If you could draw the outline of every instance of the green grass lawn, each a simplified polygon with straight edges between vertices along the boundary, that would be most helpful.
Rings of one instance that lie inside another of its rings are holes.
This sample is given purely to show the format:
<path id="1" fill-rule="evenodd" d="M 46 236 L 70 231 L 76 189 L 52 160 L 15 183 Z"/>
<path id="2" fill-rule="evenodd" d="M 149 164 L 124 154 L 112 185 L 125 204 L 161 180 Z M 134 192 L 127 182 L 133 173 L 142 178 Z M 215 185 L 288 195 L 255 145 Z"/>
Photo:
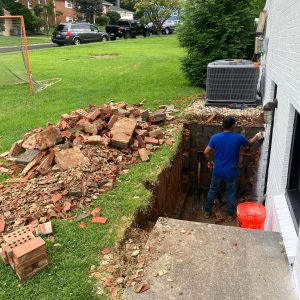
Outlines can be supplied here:
<path id="1" fill-rule="evenodd" d="M 19 46 L 20 46 L 20 37 L 10 36 L 1 36 L 0 34 L 0 47 Z M 51 41 L 50 37 L 42 36 L 32 36 L 34 37 L 29 36 L 27 39 L 28 44 L 37 44 L 46 43 L 50 43 Z"/>
<path id="2" fill-rule="evenodd" d="M 45 125 L 47 121 L 56 122 L 61 114 L 93 103 L 100 104 L 109 100 L 135 102 L 147 99 L 146 107 L 154 108 L 161 104 L 167 104 L 174 99 L 202 94 L 201 90 L 190 86 L 181 73 L 179 60 L 184 54 L 175 36 L 155 38 L 140 39 L 116 42 L 100 43 L 44 50 L 31 51 L 30 56 L 34 78 L 38 80 L 61 78 L 61 81 L 41 92 L 29 96 L 27 85 L 6 86 L 0 88 L 0 151 L 6 151 L 13 141 L 20 139 L 23 133 L 33 128 Z M 98 263 L 97 254 L 105 247 L 112 247 L 122 236 L 123 230 L 130 224 L 137 209 L 146 207 L 151 195 L 144 187 L 142 180 L 156 181 L 161 170 L 169 164 L 177 145 L 170 148 L 166 146 L 153 154 L 150 162 L 137 164 L 129 173 L 119 178 L 118 186 L 109 193 L 102 196 L 95 202 L 95 207 L 101 207 L 104 215 L 109 218 L 109 224 L 103 225 L 88 224 L 87 228 L 81 229 L 74 221 L 54 220 L 55 242 L 47 242 L 51 266 L 23 284 L 20 284 L 12 270 L 8 267 L 0 264 L 0 276 L 1 280 L 0 299 L 14 300 L 21 299 L 59 299 L 86 300 L 97 299 L 94 290 L 94 281 L 88 277 L 90 266 Z M 15 62 L 17 54 L 0 54 L 7 64 Z M 113 58 L 96 58 L 92 57 L 100 54 L 115 54 Z M 60 243 L 61 247 L 53 247 L 55 243 Z M 113 228 L 113 233 L 109 234 L 109 228 Z"/>

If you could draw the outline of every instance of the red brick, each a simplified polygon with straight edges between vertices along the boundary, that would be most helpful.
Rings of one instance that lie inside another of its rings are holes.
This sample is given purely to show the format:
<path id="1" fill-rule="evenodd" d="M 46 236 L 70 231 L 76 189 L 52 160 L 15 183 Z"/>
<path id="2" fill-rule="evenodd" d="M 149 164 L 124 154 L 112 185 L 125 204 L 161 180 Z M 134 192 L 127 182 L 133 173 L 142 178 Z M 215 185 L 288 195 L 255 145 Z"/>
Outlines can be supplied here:
<path id="1" fill-rule="evenodd" d="M 41 223 L 38 227 L 38 233 L 43 235 L 47 235 L 53 233 L 53 231 L 52 222 L 50 221 L 47 222 L 42 224 Z"/>
<path id="2" fill-rule="evenodd" d="M 71 208 L 71 203 L 70 202 L 66 202 L 63 209 L 65 211 L 69 211 Z"/>
<path id="3" fill-rule="evenodd" d="M 151 123 L 155 123 L 165 121 L 166 119 L 166 114 L 158 111 L 157 112 L 151 113 L 149 116 L 149 120 Z"/>
<path id="4" fill-rule="evenodd" d="M 61 131 L 61 134 L 63 138 L 68 138 L 69 140 L 72 135 L 72 132 L 68 130 L 64 130 L 66 131 Z"/>
<path id="5" fill-rule="evenodd" d="M 91 222 L 94 223 L 100 224 L 104 224 L 108 223 L 108 219 L 104 217 L 96 216 L 94 217 L 92 217 Z"/>
<path id="6" fill-rule="evenodd" d="M 20 152 L 22 147 L 21 147 L 20 143 L 16 142 L 11 146 L 8 156 L 12 157 L 16 157 Z"/>
<path id="7" fill-rule="evenodd" d="M 143 138 L 139 135 L 137 135 L 136 138 L 137 139 L 139 143 L 139 147 L 141 148 L 145 148 L 146 146 L 146 144 Z"/>
<path id="8" fill-rule="evenodd" d="M 149 136 L 152 137 L 160 139 L 163 138 L 164 135 L 161 129 L 157 129 L 149 132 Z"/>
<path id="9" fill-rule="evenodd" d="M 150 143 L 151 144 L 158 145 L 159 143 L 158 139 L 150 137 L 145 137 L 144 141 L 146 142 L 144 143 Z"/>
<path id="10" fill-rule="evenodd" d="M 57 202 L 61 200 L 62 198 L 62 194 L 56 194 L 52 196 L 52 200 L 53 202 Z"/>
<path id="11" fill-rule="evenodd" d="M 173 144 L 172 140 L 168 139 L 167 139 L 165 143 L 167 144 L 165 145 L 172 146 Z"/>
<path id="12" fill-rule="evenodd" d="M 83 228 L 87 228 L 85 227 L 87 226 L 85 222 L 80 222 L 79 227 L 83 229 Z"/>
<path id="13" fill-rule="evenodd" d="M 50 163 L 49 164 L 49 160 L 50 156 L 48 154 L 48 156 L 44 158 L 40 164 L 36 169 L 40 174 L 45 175 L 50 171 L 52 167 Z"/>
<path id="14" fill-rule="evenodd" d="M 37 237 L 33 239 L 19 246 L 18 246 L 12 250 L 14 260 L 17 259 L 18 263 L 22 263 L 28 260 L 32 259 L 37 256 L 44 251 L 46 251 L 46 247 L 45 243 L 42 238 L 38 237 Z"/>
<path id="15" fill-rule="evenodd" d="M 82 125 L 84 129 L 84 132 L 89 133 L 93 135 L 97 135 L 98 131 L 98 129 L 96 125 L 94 124 L 92 124 L 87 121 L 83 122 L 82 121 Z"/>
<path id="16" fill-rule="evenodd" d="M 92 121 L 93 121 L 101 114 L 101 110 L 98 108 L 95 109 L 95 110 L 90 113 L 89 114 L 88 118 Z"/>
<path id="17" fill-rule="evenodd" d="M 89 118 L 89 114 L 84 110 L 83 109 L 79 109 L 74 112 L 82 118 L 84 118 L 88 119 Z"/>
<path id="18" fill-rule="evenodd" d="M 84 142 L 85 144 L 89 144 L 94 145 L 104 144 L 104 140 L 101 136 L 97 135 L 95 135 L 91 136 L 85 137 Z"/>
<path id="19" fill-rule="evenodd" d="M 112 117 L 111 117 L 109 122 L 108 123 L 107 128 L 110 129 L 112 128 L 115 123 L 116 123 L 119 118 L 117 115 L 112 115 Z"/>
<path id="20" fill-rule="evenodd" d="M 25 226 L 7 235 L 3 236 L 3 238 L 5 242 L 9 242 L 15 239 L 21 237 L 19 236 L 25 235 L 31 233 L 31 234 L 35 234 L 35 228 L 33 226 L 29 225 L 27 226 Z"/>
<path id="21" fill-rule="evenodd" d="M 136 128 L 135 133 L 138 135 L 144 137 L 146 134 L 147 133 L 149 132 L 147 130 L 137 129 Z"/>
<path id="22" fill-rule="evenodd" d="M 0 233 L 4 232 L 6 223 L 5 220 L 1 219 L 0 220 Z"/>
<path id="23" fill-rule="evenodd" d="M 91 215 L 94 216 L 99 216 L 101 211 L 101 208 L 97 208 L 99 207 L 96 208 L 91 211 Z"/>

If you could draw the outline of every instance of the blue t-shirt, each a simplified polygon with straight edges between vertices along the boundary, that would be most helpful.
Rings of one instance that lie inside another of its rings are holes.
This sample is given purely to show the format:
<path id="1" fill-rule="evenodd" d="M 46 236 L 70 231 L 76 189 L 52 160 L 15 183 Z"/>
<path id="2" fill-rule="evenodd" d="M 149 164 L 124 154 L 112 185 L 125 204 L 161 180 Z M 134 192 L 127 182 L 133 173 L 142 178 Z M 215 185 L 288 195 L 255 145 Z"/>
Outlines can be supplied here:
<path id="1" fill-rule="evenodd" d="M 213 175 L 224 180 L 232 180 L 240 176 L 240 173 L 237 166 L 238 165 L 240 149 L 243 146 L 247 146 L 248 142 L 246 138 L 242 135 L 231 132 L 223 132 L 212 136 L 210 140 L 208 145 L 215 150 L 215 165 L 213 169 Z"/>

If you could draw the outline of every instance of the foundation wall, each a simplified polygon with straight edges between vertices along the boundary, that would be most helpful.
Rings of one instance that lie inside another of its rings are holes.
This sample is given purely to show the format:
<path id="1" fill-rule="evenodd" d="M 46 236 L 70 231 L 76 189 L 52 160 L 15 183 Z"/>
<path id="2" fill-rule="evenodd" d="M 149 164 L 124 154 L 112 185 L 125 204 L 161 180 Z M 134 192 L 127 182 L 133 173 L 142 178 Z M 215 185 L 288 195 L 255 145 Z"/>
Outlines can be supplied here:
<path id="1" fill-rule="evenodd" d="M 181 181 L 182 159 L 182 147 L 180 146 L 177 153 L 174 157 L 170 166 L 162 171 L 158 178 L 158 182 L 154 185 L 150 183 L 145 183 L 147 188 L 151 190 L 153 194 L 151 202 L 149 208 L 147 212 L 139 212 L 136 218 L 136 224 L 142 224 L 147 221 L 155 221 L 161 216 L 171 216 L 180 201 L 181 197 Z"/>
<path id="2" fill-rule="evenodd" d="M 198 160 L 198 152 L 203 152 L 207 145 L 211 136 L 222 131 L 221 125 L 208 125 L 195 122 L 190 122 L 185 124 L 185 130 L 183 136 L 183 152 L 182 187 L 183 191 L 187 191 L 189 189 L 197 186 Z M 257 142 L 249 149 L 242 149 L 240 155 L 239 168 L 241 176 L 240 176 L 237 196 L 238 198 L 245 197 L 250 200 L 257 200 L 261 193 L 257 191 L 259 160 L 261 153 L 261 142 Z M 200 188 L 207 191 L 209 187 L 211 178 L 211 172 L 207 167 L 207 163 L 204 157 L 201 159 Z M 260 131 L 264 131 L 264 127 L 237 127 L 236 132 L 244 135 L 248 140 Z"/>

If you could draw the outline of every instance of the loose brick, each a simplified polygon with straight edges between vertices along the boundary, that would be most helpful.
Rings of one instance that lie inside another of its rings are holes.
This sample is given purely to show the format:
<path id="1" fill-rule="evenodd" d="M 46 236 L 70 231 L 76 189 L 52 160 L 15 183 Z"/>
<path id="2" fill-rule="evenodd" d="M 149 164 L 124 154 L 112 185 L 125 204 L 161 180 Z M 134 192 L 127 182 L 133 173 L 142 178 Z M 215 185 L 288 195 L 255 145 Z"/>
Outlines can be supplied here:
<path id="1" fill-rule="evenodd" d="M 16 247 L 12 251 L 15 260 L 16 258 L 20 264 L 27 260 L 31 259 L 38 255 L 44 251 L 46 251 L 46 247 L 45 243 L 42 238 L 38 237 L 35 237 L 37 238 L 32 239 L 25 243 Z"/>
<path id="2" fill-rule="evenodd" d="M 70 202 L 66 202 L 64 206 L 64 210 L 63 208 L 64 211 L 69 211 L 71 208 L 71 203 Z"/>
<path id="3" fill-rule="evenodd" d="M 29 225 L 27 226 L 25 226 L 15 231 L 4 236 L 3 237 L 3 238 L 5 242 L 9 242 L 20 237 L 21 236 L 31 233 L 31 234 L 35 234 L 35 228 L 33 226 Z"/>
<path id="4" fill-rule="evenodd" d="M 157 130 L 150 131 L 149 134 L 150 137 L 156 138 L 160 139 L 164 137 L 164 135 L 161 129 L 155 129 Z"/>
<path id="5" fill-rule="evenodd" d="M 48 156 L 44 158 L 40 164 L 36 169 L 40 174 L 45 175 L 50 171 L 52 167 L 50 163 L 49 162 L 49 154 Z"/>
<path id="6" fill-rule="evenodd" d="M 0 219 L 0 233 L 4 232 L 6 223 L 4 219 Z"/>
<path id="7" fill-rule="evenodd" d="M 145 148 L 146 146 L 146 144 L 143 138 L 139 135 L 137 135 L 136 138 L 138 141 L 140 149 L 141 148 Z"/>
<path id="8" fill-rule="evenodd" d="M 38 227 L 38 233 L 44 235 L 52 234 L 53 233 L 53 229 L 52 222 L 50 221 L 47 222 L 42 224 L 41 223 Z"/>
<path id="9" fill-rule="evenodd" d="M 91 215 L 94 216 L 100 216 L 101 209 L 97 207 L 98 208 L 96 208 L 91 211 Z"/>
<path id="10" fill-rule="evenodd" d="M 88 119 L 92 121 L 93 121 L 101 114 L 101 110 L 98 108 L 95 109 L 95 110 L 90 113 L 89 112 Z"/>
<path id="11" fill-rule="evenodd" d="M 20 152 L 22 148 L 20 143 L 16 142 L 14 143 L 13 144 L 10 149 L 8 156 L 12 157 L 16 157 Z"/>
<path id="12" fill-rule="evenodd" d="M 110 129 L 111 129 L 118 120 L 120 118 L 116 115 L 112 115 L 112 117 L 111 117 L 109 122 L 108 123 L 107 128 Z"/>
<path id="13" fill-rule="evenodd" d="M 85 144 L 89 144 L 94 145 L 104 144 L 105 140 L 100 136 L 98 135 L 92 135 L 94 136 L 85 137 L 84 142 Z"/>
<path id="14" fill-rule="evenodd" d="M 148 151 L 144 148 L 142 148 L 138 150 L 139 155 L 142 161 L 148 161 L 149 159 Z"/>
<path id="15" fill-rule="evenodd" d="M 83 109 L 79 109 L 74 112 L 82 118 L 84 118 L 88 119 L 89 118 L 89 114 L 84 110 Z"/>
<path id="16" fill-rule="evenodd" d="M 64 138 L 70 139 L 72 135 L 72 132 L 69 130 L 64 130 L 66 131 L 61 131 L 61 136 Z"/>
<path id="17" fill-rule="evenodd" d="M 108 223 L 108 219 L 104 217 L 96 216 L 94 217 L 92 217 L 91 222 L 94 223 L 100 224 L 104 224 Z"/>
<path id="18" fill-rule="evenodd" d="M 57 202 L 61 200 L 62 198 L 62 194 L 58 193 L 60 194 L 56 194 L 52 196 L 52 200 L 53 202 Z"/>
<path id="19" fill-rule="evenodd" d="M 88 121 L 84 121 L 82 124 L 84 131 L 84 132 L 89 133 L 93 135 L 97 135 L 98 131 L 98 129 L 96 125 L 94 124 L 89 123 Z"/>
<path id="20" fill-rule="evenodd" d="M 137 125 L 137 121 L 134 119 L 127 118 L 123 118 L 119 120 L 112 126 L 111 133 L 112 136 L 111 141 L 113 146 L 119 148 L 126 148 L 128 147 L 133 134 L 135 129 Z"/>
<path id="21" fill-rule="evenodd" d="M 144 141 L 146 142 L 144 143 L 149 143 L 154 145 L 158 145 L 159 143 L 158 139 L 150 137 L 145 137 Z"/>

